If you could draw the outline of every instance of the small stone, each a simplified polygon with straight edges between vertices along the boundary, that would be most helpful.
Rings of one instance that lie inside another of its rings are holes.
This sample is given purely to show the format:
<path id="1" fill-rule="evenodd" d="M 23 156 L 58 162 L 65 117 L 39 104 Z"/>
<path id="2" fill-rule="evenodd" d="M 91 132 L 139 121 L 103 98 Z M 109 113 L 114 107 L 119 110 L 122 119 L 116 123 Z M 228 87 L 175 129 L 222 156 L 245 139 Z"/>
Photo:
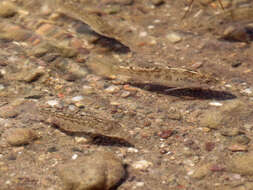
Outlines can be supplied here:
<path id="1" fill-rule="evenodd" d="M 83 144 L 87 144 L 89 141 L 89 139 L 84 137 L 75 137 L 75 141 L 78 143 Z"/>
<path id="2" fill-rule="evenodd" d="M 235 27 L 236 26 L 231 26 L 227 28 L 224 32 L 222 38 L 229 41 L 234 41 L 247 42 L 247 43 L 251 41 L 251 37 L 249 33 L 247 31 L 246 27 L 239 26 Z"/>
<path id="3" fill-rule="evenodd" d="M 81 96 L 76 96 L 71 99 L 72 101 L 77 102 L 83 100 L 84 97 L 80 95 Z"/>
<path id="4" fill-rule="evenodd" d="M 8 133 L 7 138 L 6 137 L 8 143 L 13 146 L 17 146 L 29 144 L 32 141 L 38 138 L 34 131 L 29 129 L 19 128 L 15 129 L 13 129 L 7 132 Z"/>
<path id="5" fill-rule="evenodd" d="M 214 101 L 216 102 L 210 102 L 209 105 L 213 106 L 217 106 L 218 107 L 224 105 L 222 103 L 218 102 Z"/>
<path id="6" fill-rule="evenodd" d="M 192 177 L 198 179 L 202 179 L 208 175 L 212 174 L 211 173 L 211 169 L 210 171 L 211 164 L 207 163 L 209 164 L 205 164 L 197 168 L 196 169 L 192 175 Z"/>
<path id="7" fill-rule="evenodd" d="M 152 4 L 156 6 L 160 6 L 160 5 L 164 4 L 164 0 L 151 0 Z"/>
<path id="8" fill-rule="evenodd" d="M 218 129 L 222 123 L 222 120 L 223 118 L 221 114 L 217 114 L 217 111 L 210 110 L 207 114 L 207 112 L 205 113 L 204 114 L 200 120 L 200 124 L 202 127 L 214 129 Z"/>
<path id="9" fill-rule="evenodd" d="M 53 152 L 57 152 L 58 151 L 57 147 L 54 146 L 47 149 L 47 151 L 51 153 Z"/>
<path id="10" fill-rule="evenodd" d="M 44 46 L 40 45 L 37 46 L 36 46 L 30 51 L 31 55 L 33 55 L 38 58 L 39 58 L 45 55 L 49 52 L 49 49 Z"/>
<path id="11" fill-rule="evenodd" d="M 253 154 L 251 153 L 245 153 L 245 154 L 237 156 L 235 156 L 229 159 L 229 161 L 227 163 L 227 170 L 231 172 L 236 173 L 243 175 L 248 175 L 252 176 L 253 174 Z"/>
<path id="12" fill-rule="evenodd" d="M 166 38 L 171 42 L 173 43 L 177 43 L 181 41 L 182 39 L 181 35 L 175 32 L 170 32 L 172 33 L 167 34 Z"/>
<path id="13" fill-rule="evenodd" d="M 125 98 L 130 96 L 131 94 L 131 92 L 127 91 L 123 91 L 121 95 L 121 97 Z"/>
<path id="14" fill-rule="evenodd" d="M 105 92 L 110 93 L 115 93 L 119 91 L 120 89 L 118 86 L 112 85 L 105 89 Z"/>
<path id="15" fill-rule="evenodd" d="M 116 14 L 120 12 L 121 10 L 121 9 L 120 5 L 112 5 L 110 6 L 105 8 L 105 10 L 104 10 L 106 14 Z"/>
<path id="16" fill-rule="evenodd" d="M 34 82 L 38 80 L 45 74 L 43 70 L 41 69 L 38 69 L 34 70 L 29 70 L 25 72 L 24 71 L 20 74 L 18 78 L 20 79 L 18 80 L 24 81 L 28 83 L 30 83 Z"/>
<path id="17" fill-rule="evenodd" d="M 165 130 L 160 132 L 159 132 L 158 136 L 162 138 L 162 139 L 166 139 L 174 134 L 174 131 L 172 130 Z"/>
<path id="18" fill-rule="evenodd" d="M 16 6 L 12 3 L 8 1 L 4 1 L 0 3 L 0 17 L 4 17 L 5 18 L 14 16 L 17 12 L 17 10 Z"/>
<path id="19" fill-rule="evenodd" d="M 244 145 L 250 144 L 249 143 L 251 139 L 249 138 L 245 135 L 239 135 L 235 137 L 234 136 L 233 141 L 235 141 L 237 143 Z"/>
<path id="20" fill-rule="evenodd" d="M 234 68 L 236 68 L 242 65 L 242 62 L 238 61 L 234 62 L 230 65 Z"/>
<path id="21" fill-rule="evenodd" d="M 58 106 L 59 105 L 59 101 L 57 100 L 50 100 L 46 102 L 46 103 L 52 107 Z"/>
<path id="22" fill-rule="evenodd" d="M 248 149 L 249 148 L 245 145 L 237 144 L 232 144 L 234 145 L 230 145 L 228 148 L 228 150 L 229 150 L 233 152 L 243 151 L 247 151 Z"/>
<path id="23" fill-rule="evenodd" d="M 174 110 L 173 112 L 172 110 L 168 112 L 168 118 L 172 120 L 176 120 L 180 121 L 182 118 L 182 114 L 179 112 Z"/>
<path id="24" fill-rule="evenodd" d="M 4 90 L 5 88 L 6 87 L 2 84 L 0 84 L 0 90 Z"/>
<path id="25" fill-rule="evenodd" d="M 77 153 L 76 155 L 75 153 L 72 157 L 72 160 L 76 160 L 78 157 Z"/>
<path id="26" fill-rule="evenodd" d="M 21 28 L 21 27 L 14 25 L 6 25 L 2 26 L 0 23 L 1 30 L 0 33 L 0 39 L 3 39 L 13 41 L 23 41 L 28 39 L 31 35 L 31 33 L 30 32 L 26 30 Z"/>
<path id="27" fill-rule="evenodd" d="M 127 149 L 127 152 L 131 153 L 135 153 L 139 152 L 139 150 L 135 148 L 134 148 L 131 147 Z"/>
<path id="28" fill-rule="evenodd" d="M 221 134 L 225 136 L 229 136 L 230 137 L 239 135 L 241 133 L 239 129 L 237 128 L 224 128 L 221 130 Z"/>
<path id="29" fill-rule="evenodd" d="M 5 107 L 1 107 L 0 110 L 0 117 L 7 119 L 8 118 L 14 118 L 18 115 L 18 111 L 16 110 L 14 106 L 3 106 Z"/>
<path id="30" fill-rule="evenodd" d="M 64 185 L 63 189 L 66 190 L 108 190 L 115 186 L 125 175 L 125 171 L 122 162 L 111 153 L 107 152 L 97 152 L 92 154 L 83 156 L 62 165 L 60 165 L 58 169 L 60 178 L 62 179 Z"/>
<path id="31" fill-rule="evenodd" d="M 145 169 L 146 171 L 149 167 L 153 166 L 152 162 L 150 162 L 145 160 L 142 160 L 134 162 L 132 166 L 133 166 L 133 168 L 144 171 Z"/>
<path id="32" fill-rule="evenodd" d="M 225 167 L 221 165 L 219 165 L 215 164 L 211 166 L 210 169 L 212 172 L 221 172 L 225 171 Z"/>
<path id="33" fill-rule="evenodd" d="M 85 85 L 82 87 L 82 92 L 86 95 L 94 93 L 94 90 L 91 86 Z"/>
<path id="34" fill-rule="evenodd" d="M 243 94 L 252 95 L 253 93 L 253 92 L 252 88 L 249 88 L 245 89 L 241 91 Z"/>
<path id="35" fill-rule="evenodd" d="M 108 4 L 112 4 L 127 5 L 132 5 L 134 2 L 134 0 L 106 0 L 106 3 Z"/>
<path id="36" fill-rule="evenodd" d="M 205 143 L 205 150 L 210 152 L 211 151 L 215 148 L 215 143 L 213 142 L 209 142 Z"/>

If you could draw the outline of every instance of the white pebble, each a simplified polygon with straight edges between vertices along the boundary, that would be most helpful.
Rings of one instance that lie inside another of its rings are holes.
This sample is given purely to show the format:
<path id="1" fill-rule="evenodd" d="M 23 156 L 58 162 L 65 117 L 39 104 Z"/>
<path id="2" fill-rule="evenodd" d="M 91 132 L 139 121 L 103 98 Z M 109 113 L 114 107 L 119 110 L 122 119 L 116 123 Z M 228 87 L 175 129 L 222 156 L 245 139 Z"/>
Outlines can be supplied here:
<path id="1" fill-rule="evenodd" d="M 144 182 L 136 182 L 136 186 L 139 187 L 143 187 L 144 186 Z"/>
<path id="2" fill-rule="evenodd" d="M 3 84 L 0 84 L 0 90 L 3 90 L 5 88 Z"/>
<path id="3" fill-rule="evenodd" d="M 191 170 L 187 172 L 187 176 L 188 175 L 190 176 L 194 174 L 194 170 Z"/>
<path id="4" fill-rule="evenodd" d="M 170 42 L 175 43 L 179 42 L 183 39 L 182 38 L 178 33 L 172 32 L 168 34 L 167 35 L 166 37 Z"/>
<path id="5" fill-rule="evenodd" d="M 224 105 L 222 103 L 218 102 L 210 102 L 209 105 L 213 106 L 217 106 L 218 107 Z"/>
<path id="6" fill-rule="evenodd" d="M 82 89 L 83 87 L 83 91 L 84 90 L 90 91 L 92 88 L 92 87 L 87 85 L 83 85 Z"/>
<path id="7" fill-rule="evenodd" d="M 250 88 L 246 88 L 248 89 L 245 89 L 241 91 L 242 93 L 246 94 L 250 95 L 248 94 L 252 94 L 252 89 Z"/>
<path id="8" fill-rule="evenodd" d="M 72 156 L 72 160 L 76 160 L 78 156 L 79 155 L 75 154 Z"/>
<path id="9" fill-rule="evenodd" d="M 153 165 L 151 162 L 145 160 L 141 160 L 139 161 L 135 161 L 137 162 L 133 163 L 133 167 L 136 169 L 142 170 L 146 170 L 147 169 Z"/>
<path id="10" fill-rule="evenodd" d="M 127 149 L 127 152 L 131 153 L 135 153 L 139 152 L 139 150 L 135 148 L 134 148 L 131 147 Z"/>
<path id="11" fill-rule="evenodd" d="M 72 98 L 72 102 L 73 101 L 77 102 L 83 100 L 83 96 L 79 95 L 81 96 L 76 96 Z"/>
<path id="12" fill-rule="evenodd" d="M 154 25 L 150 25 L 149 24 L 148 29 L 154 29 L 156 27 Z"/>
<path id="13" fill-rule="evenodd" d="M 47 101 L 47 104 L 51 106 L 52 107 L 59 105 L 59 104 L 58 100 L 51 100 Z"/>
<path id="14" fill-rule="evenodd" d="M 110 86 L 104 90 L 108 93 L 114 93 L 119 91 L 121 89 L 117 86 L 115 85 L 111 85 L 113 86 Z"/>
<path id="15" fill-rule="evenodd" d="M 140 37 L 146 37 L 147 36 L 147 32 L 145 31 L 141 32 L 139 34 Z"/>
<path id="16" fill-rule="evenodd" d="M 78 143 L 87 143 L 88 141 L 88 139 L 84 137 L 75 137 L 75 141 Z"/>
<path id="17" fill-rule="evenodd" d="M 157 19 L 153 21 L 155 22 L 153 23 L 160 23 L 162 21 L 158 19 Z"/>

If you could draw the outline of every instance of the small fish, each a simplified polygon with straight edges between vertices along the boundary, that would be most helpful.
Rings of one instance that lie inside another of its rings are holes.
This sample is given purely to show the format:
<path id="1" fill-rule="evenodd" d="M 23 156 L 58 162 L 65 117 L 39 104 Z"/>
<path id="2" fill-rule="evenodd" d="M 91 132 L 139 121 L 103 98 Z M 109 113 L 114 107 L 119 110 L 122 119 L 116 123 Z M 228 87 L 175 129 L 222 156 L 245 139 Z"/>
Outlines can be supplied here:
<path id="1" fill-rule="evenodd" d="M 139 67 L 129 67 L 119 66 L 116 60 L 112 57 L 95 55 L 91 55 L 91 57 L 87 60 L 86 64 L 91 71 L 98 75 L 109 78 L 116 78 L 124 82 L 129 83 L 144 83 L 171 87 L 182 88 L 208 87 L 211 85 L 217 84 L 219 81 L 218 79 L 210 75 L 206 75 L 199 72 L 187 69 L 182 68 L 162 67 L 143 68 Z"/>
<path id="2" fill-rule="evenodd" d="M 103 119 L 87 113 L 81 116 L 76 115 L 48 109 L 42 108 L 40 108 L 39 111 L 44 117 L 46 121 L 55 125 L 59 128 L 67 132 L 72 133 L 80 132 L 90 134 L 97 134 L 106 136 L 119 137 L 126 137 L 126 133 L 123 129 L 123 128 L 118 122 L 111 120 L 107 119 Z"/>

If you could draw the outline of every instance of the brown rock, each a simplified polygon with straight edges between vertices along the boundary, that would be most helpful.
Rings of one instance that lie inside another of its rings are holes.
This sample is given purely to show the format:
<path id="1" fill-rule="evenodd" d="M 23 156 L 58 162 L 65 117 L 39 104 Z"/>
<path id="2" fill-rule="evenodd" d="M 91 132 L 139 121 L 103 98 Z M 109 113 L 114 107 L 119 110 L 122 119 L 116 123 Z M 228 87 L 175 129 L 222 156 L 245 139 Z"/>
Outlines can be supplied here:
<path id="1" fill-rule="evenodd" d="M 205 164 L 197 168 L 193 174 L 192 177 L 197 179 L 201 179 L 205 177 L 206 176 L 211 174 L 211 169 L 210 171 L 211 165 L 212 164 L 207 163 L 209 164 Z"/>
<path id="2" fill-rule="evenodd" d="M 242 151 L 247 151 L 248 150 L 248 146 L 239 144 L 232 144 L 234 145 L 230 145 L 228 148 L 229 150 L 233 152 Z"/>
<path id="3" fill-rule="evenodd" d="M 109 190 L 119 182 L 125 175 L 125 171 L 122 164 L 120 160 L 111 153 L 107 152 L 97 152 L 90 155 L 87 155 L 74 161 L 73 160 L 59 167 L 59 174 L 64 184 L 64 190 Z"/>
<path id="4" fill-rule="evenodd" d="M 7 119 L 8 118 L 15 118 L 18 114 L 18 112 L 14 106 L 3 106 L 2 108 L 1 106 L 0 113 L 0 117 Z"/>
<path id="5" fill-rule="evenodd" d="M 248 175 L 252 176 L 253 174 L 253 154 L 251 153 L 246 153 L 244 154 L 239 156 L 235 156 L 231 159 L 229 161 L 227 164 L 227 168 L 226 169 L 231 172 L 236 173 L 243 175 Z"/>
<path id="6" fill-rule="evenodd" d="M 5 18 L 14 16 L 17 12 L 17 10 L 16 6 L 12 3 L 7 1 L 4 1 L 0 3 L 0 17 L 4 17 Z"/>
<path id="7" fill-rule="evenodd" d="M 32 141 L 38 138 L 34 131 L 30 129 L 18 128 L 17 129 L 13 129 L 7 132 L 7 141 L 10 145 L 15 146 L 25 145 L 30 143 Z"/>

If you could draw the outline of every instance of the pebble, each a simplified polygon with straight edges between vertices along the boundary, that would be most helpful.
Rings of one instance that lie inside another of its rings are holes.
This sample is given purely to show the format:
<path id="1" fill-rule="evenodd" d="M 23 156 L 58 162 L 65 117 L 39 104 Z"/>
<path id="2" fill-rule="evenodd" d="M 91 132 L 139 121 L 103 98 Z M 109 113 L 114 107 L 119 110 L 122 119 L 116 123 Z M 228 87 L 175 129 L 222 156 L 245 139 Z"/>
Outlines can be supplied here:
<path id="1" fill-rule="evenodd" d="M 181 41 L 182 39 L 181 35 L 175 32 L 170 32 L 172 33 L 167 34 L 166 38 L 171 42 L 173 43 L 177 43 Z"/>
<path id="2" fill-rule="evenodd" d="M 218 102 L 210 102 L 209 105 L 218 107 L 224 105 L 222 103 Z"/>
<path id="3" fill-rule="evenodd" d="M 119 87 L 115 85 L 112 85 L 108 87 L 105 89 L 105 92 L 110 93 L 115 93 L 119 91 L 121 89 Z"/>
<path id="4" fill-rule="evenodd" d="M 4 90 L 5 88 L 6 87 L 2 84 L 0 84 L 0 90 Z"/>
<path id="5" fill-rule="evenodd" d="M 77 153 L 76 155 L 75 153 L 72 157 L 72 160 L 76 160 L 78 157 Z"/>
<path id="6" fill-rule="evenodd" d="M 72 101 L 77 102 L 83 100 L 84 97 L 80 95 L 81 96 L 76 96 L 71 99 Z"/>
<path id="7" fill-rule="evenodd" d="M 249 144 L 249 143 L 251 139 L 249 138 L 245 135 L 239 135 L 235 137 L 234 136 L 233 141 L 242 145 L 246 145 Z"/>
<path id="8" fill-rule="evenodd" d="M 250 42 L 251 41 L 251 37 L 249 33 L 248 35 L 247 29 L 244 27 L 239 27 L 231 26 L 226 29 L 225 30 L 222 37 L 223 39 L 231 41 Z"/>
<path id="9" fill-rule="evenodd" d="M 17 117 L 19 113 L 18 112 L 14 106 L 4 106 L 0 108 L 0 117 L 7 119 L 8 118 L 13 118 Z"/>
<path id="10" fill-rule="evenodd" d="M 83 85 L 82 90 L 82 92 L 86 95 L 94 93 L 94 89 L 90 86 L 86 85 Z"/>
<path id="11" fill-rule="evenodd" d="M 134 2 L 134 0 L 103 0 L 106 1 L 106 4 L 112 4 L 127 5 L 132 5 Z"/>
<path id="12" fill-rule="evenodd" d="M 239 121 L 243 117 L 247 117 L 250 113 L 248 110 L 247 106 L 240 100 L 230 100 L 232 101 L 227 101 L 224 105 L 218 108 L 208 110 L 208 111 L 203 112 L 203 113 L 200 119 L 200 123 L 201 127 L 207 127 L 213 129 L 218 129 L 224 126 L 228 128 L 228 130 L 238 127 L 236 124 L 235 119 Z"/>
<path id="13" fill-rule="evenodd" d="M 230 137 L 239 135 L 241 133 L 239 129 L 237 128 L 224 128 L 221 130 L 221 134 L 225 136 L 229 136 Z"/>
<path id="14" fill-rule="evenodd" d="M 141 37 L 145 37 L 149 34 L 145 31 L 143 31 L 139 33 L 139 36 Z"/>
<path id="15" fill-rule="evenodd" d="M 45 73 L 42 69 L 38 69 L 36 70 L 30 70 L 26 72 L 21 72 L 23 73 L 23 77 L 22 77 L 25 82 L 29 83 L 34 82 L 40 79 Z"/>
<path id="16" fill-rule="evenodd" d="M 152 162 L 151 162 L 144 160 L 139 160 L 141 161 L 137 161 L 132 164 L 133 168 L 135 168 L 135 169 L 144 171 L 148 169 L 149 167 L 153 166 Z"/>
<path id="17" fill-rule="evenodd" d="M 226 169 L 231 172 L 243 175 L 248 175 L 252 176 L 253 174 L 253 154 L 251 153 L 245 153 L 245 154 L 232 157 L 233 158 L 230 158 L 226 165 L 227 165 L 227 167 Z"/>
<path id="18" fill-rule="evenodd" d="M 205 127 L 213 129 L 218 129 L 222 123 L 223 118 L 222 114 L 221 114 L 215 110 L 214 112 L 214 110 L 210 110 L 210 111 L 204 113 L 201 118 L 200 121 L 200 125 L 203 127 Z"/>
<path id="19" fill-rule="evenodd" d="M 160 132 L 159 132 L 158 136 L 162 138 L 162 139 L 166 139 L 174 134 L 174 131 L 172 130 L 165 130 Z"/>
<path id="20" fill-rule="evenodd" d="M 64 186 L 62 189 L 67 190 L 109 190 L 114 186 L 119 183 L 119 182 L 125 175 L 125 171 L 122 162 L 110 152 L 96 152 L 91 154 L 80 157 L 75 160 L 72 160 L 64 164 L 59 166 L 58 169 L 59 175 L 63 182 Z"/>
<path id="21" fill-rule="evenodd" d="M 201 180 L 199 179 L 202 179 L 208 175 L 212 174 L 211 173 L 211 170 L 210 169 L 211 165 L 208 163 L 209 164 L 205 164 L 195 169 L 194 173 L 192 175 L 193 178 Z"/>
<path id="22" fill-rule="evenodd" d="M 7 1 L 4 1 L 0 3 L 0 17 L 2 17 L 6 18 L 14 16 L 17 12 L 17 10 L 16 6 L 12 3 Z"/>
<path id="23" fill-rule="evenodd" d="M 46 102 L 46 103 L 52 107 L 58 106 L 59 105 L 59 101 L 57 100 L 50 100 Z"/>
<path id="24" fill-rule="evenodd" d="M 248 150 L 248 146 L 246 145 L 236 144 L 232 144 L 234 145 L 230 145 L 228 148 L 228 150 L 232 151 L 233 152 L 243 151 L 247 151 Z"/>
<path id="25" fill-rule="evenodd" d="M 84 137 L 75 137 L 75 141 L 78 143 L 83 144 L 87 144 L 89 141 L 89 139 Z"/>
<path id="26" fill-rule="evenodd" d="M 140 151 L 138 149 L 130 147 L 130 148 L 127 149 L 127 152 L 130 153 L 138 153 Z"/>
<path id="27" fill-rule="evenodd" d="M 152 4 L 156 6 L 160 6 L 160 5 L 164 4 L 164 0 L 151 0 Z"/>
<path id="28" fill-rule="evenodd" d="M 125 98 L 130 96 L 131 94 L 131 92 L 127 91 L 123 91 L 121 95 L 121 97 Z"/>
<path id="29" fill-rule="evenodd" d="M 34 131 L 30 129 L 20 128 L 16 128 L 18 129 L 12 129 L 9 131 L 7 131 L 7 141 L 10 145 L 15 146 L 25 145 L 30 143 L 34 140 L 38 138 L 38 137 Z"/>
<path id="30" fill-rule="evenodd" d="M 30 33 L 24 29 L 21 28 L 21 27 L 13 25 L 6 25 L 2 26 L 0 23 L 0 27 L 2 27 L 2 28 L 0 32 L 0 39 L 3 39 L 13 41 L 23 41 L 27 39 L 31 36 L 31 33 Z"/>
<path id="31" fill-rule="evenodd" d="M 120 6 L 115 4 L 116 5 L 112 5 L 110 6 L 105 8 L 104 11 L 106 14 L 116 14 L 120 12 L 121 11 L 121 7 Z"/>
<path id="32" fill-rule="evenodd" d="M 215 143 L 213 142 L 206 142 L 205 145 L 205 150 L 210 152 L 211 151 L 215 148 Z"/>
<path id="33" fill-rule="evenodd" d="M 243 94 L 252 95 L 253 91 L 252 88 L 248 88 L 246 89 L 245 89 L 241 91 Z"/>

